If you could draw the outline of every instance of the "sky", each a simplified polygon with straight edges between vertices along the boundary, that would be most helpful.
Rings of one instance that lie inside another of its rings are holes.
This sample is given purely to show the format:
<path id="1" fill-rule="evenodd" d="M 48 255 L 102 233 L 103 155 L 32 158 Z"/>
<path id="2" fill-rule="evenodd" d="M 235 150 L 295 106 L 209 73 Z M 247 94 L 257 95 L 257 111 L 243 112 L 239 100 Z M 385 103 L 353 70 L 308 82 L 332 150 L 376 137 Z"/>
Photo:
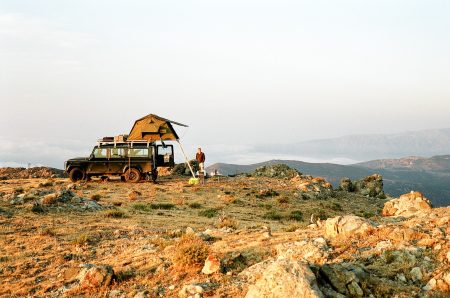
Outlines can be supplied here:
<path id="1" fill-rule="evenodd" d="M 450 127 L 450 2 L 445 0 L 353 1 L 284 1 L 245 0 L 85 1 L 32 1 L 0 0 L 0 165 L 41 164 L 62 168 L 64 160 L 77 156 L 87 155 L 100 137 L 128 133 L 136 119 L 151 113 L 188 124 L 190 128 L 178 130 L 188 154 L 192 157 L 199 145 L 207 152 L 208 163 L 219 162 L 250 163 L 259 158 L 246 153 L 253 145 L 282 144 L 354 134 L 394 133 L 403 131 Z"/>

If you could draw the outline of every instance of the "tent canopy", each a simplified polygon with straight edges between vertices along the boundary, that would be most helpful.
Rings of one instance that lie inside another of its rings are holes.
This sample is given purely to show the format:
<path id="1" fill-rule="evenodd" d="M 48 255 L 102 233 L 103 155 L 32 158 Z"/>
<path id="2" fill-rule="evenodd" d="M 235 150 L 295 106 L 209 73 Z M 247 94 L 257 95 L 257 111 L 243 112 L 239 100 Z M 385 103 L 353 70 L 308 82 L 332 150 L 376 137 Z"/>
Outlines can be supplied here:
<path id="1" fill-rule="evenodd" d="M 172 125 L 173 124 L 185 127 L 189 126 L 180 123 L 163 118 L 153 114 L 150 114 L 135 121 L 130 133 L 129 132 L 128 140 L 132 141 L 137 140 L 144 140 L 152 142 L 157 141 L 178 140 L 179 138 Z"/>

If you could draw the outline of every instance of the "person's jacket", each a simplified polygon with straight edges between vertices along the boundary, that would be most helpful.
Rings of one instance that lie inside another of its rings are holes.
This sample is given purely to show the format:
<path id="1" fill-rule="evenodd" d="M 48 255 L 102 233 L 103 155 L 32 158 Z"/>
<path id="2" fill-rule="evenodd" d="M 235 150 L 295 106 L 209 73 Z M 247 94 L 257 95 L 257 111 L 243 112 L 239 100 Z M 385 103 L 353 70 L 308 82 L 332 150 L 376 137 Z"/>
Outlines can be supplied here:
<path id="1" fill-rule="evenodd" d="M 201 153 L 197 153 L 196 156 L 196 160 L 200 163 L 204 163 L 205 161 L 205 155 L 202 151 Z"/>

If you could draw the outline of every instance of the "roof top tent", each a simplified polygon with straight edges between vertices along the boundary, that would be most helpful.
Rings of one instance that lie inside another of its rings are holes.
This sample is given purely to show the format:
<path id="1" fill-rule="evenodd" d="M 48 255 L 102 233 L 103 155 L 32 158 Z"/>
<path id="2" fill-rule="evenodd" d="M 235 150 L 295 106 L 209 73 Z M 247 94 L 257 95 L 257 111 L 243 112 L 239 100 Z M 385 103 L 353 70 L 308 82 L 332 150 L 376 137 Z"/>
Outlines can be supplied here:
<path id="1" fill-rule="evenodd" d="M 178 141 L 179 137 L 174 129 L 172 125 L 173 124 L 185 127 L 189 126 L 180 123 L 163 118 L 153 114 L 150 114 L 137 120 L 136 120 L 128 136 L 128 141 L 147 141 L 151 142 L 160 141 Z"/>
<path id="2" fill-rule="evenodd" d="M 131 142 L 136 141 L 145 141 L 149 142 L 164 141 L 177 141 L 184 156 L 187 164 L 194 178 L 195 178 L 195 174 L 194 174 L 188 159 L 182 146 L 179 140 L 179 137 L 173 127 L 172 124 L 184 127 L 188 127 L 187 125 L 172 121 L 153 114 L 150 114 L 135 121 L 135 122 L 128 136 L 127 141 Z"/>

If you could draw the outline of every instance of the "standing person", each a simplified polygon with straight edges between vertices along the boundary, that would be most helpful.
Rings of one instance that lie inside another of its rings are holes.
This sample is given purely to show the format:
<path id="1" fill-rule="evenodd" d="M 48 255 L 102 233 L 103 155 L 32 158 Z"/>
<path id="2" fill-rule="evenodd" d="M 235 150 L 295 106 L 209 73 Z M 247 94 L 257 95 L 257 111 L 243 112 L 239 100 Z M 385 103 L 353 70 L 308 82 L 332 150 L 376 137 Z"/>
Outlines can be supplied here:
<path id="1" fill-rule="evenodd" d="M 203 153 L 201 148 L 198 148 L 196 156 L 196 160 L 198 161 L 199 167 L 199 172 L 204 172 L 204 166 L 205 158 L 205 154 Z"/>
<path id="2" fill-rule="evenodd" d="M 199 147 L 196 156 L 196 160 L 198 161 L 199 167 L 198 176 L 200 180 L 202 185 L 206 184 L 205 183 L 205 173 L 204 169 L 205 155 Z"/>

